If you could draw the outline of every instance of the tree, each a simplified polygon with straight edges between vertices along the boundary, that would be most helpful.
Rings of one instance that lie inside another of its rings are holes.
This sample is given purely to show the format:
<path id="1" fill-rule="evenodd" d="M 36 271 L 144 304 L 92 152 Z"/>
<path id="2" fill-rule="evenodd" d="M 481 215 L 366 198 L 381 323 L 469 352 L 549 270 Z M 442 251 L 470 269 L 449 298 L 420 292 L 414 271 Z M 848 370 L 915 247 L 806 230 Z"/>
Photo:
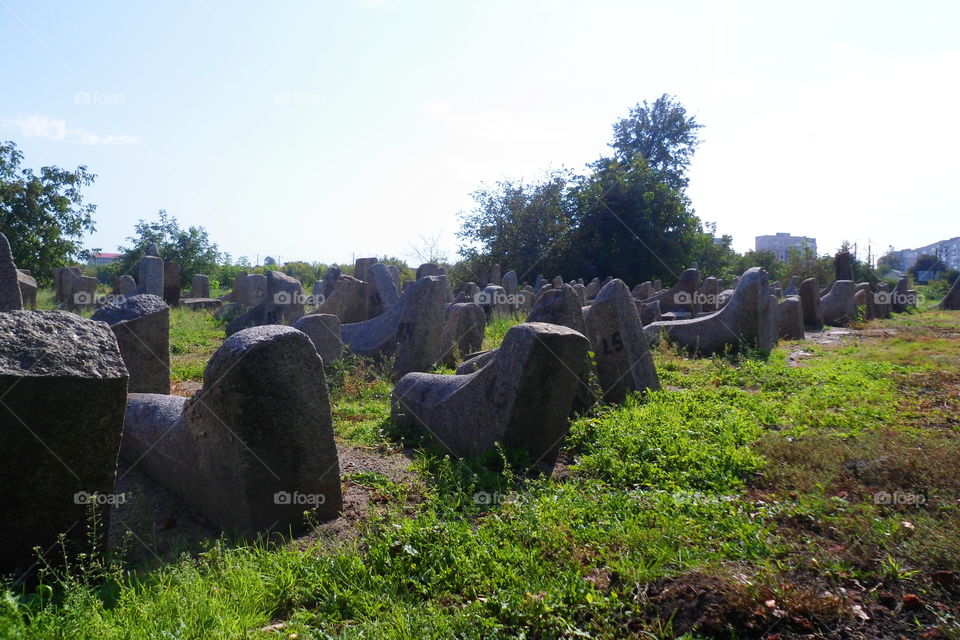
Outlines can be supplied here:
<path id="1" fill-rule="evenodd" d="M 141 219 L 135 227 L 134 235 L 127 239 L 133 246 L 118 248 L 123 255 L 117 263 L 117 274 L 137 274 L 139 261 L 151 243 L 156 243 L 161 257 L 168 262 L 178 262 L 181 266 L 181 285 L 187 285 L 194 274 L 212 275 L 216 272 L 222 257 L 217 244 L 211 242 L 207 231 L 202 227 L 181 228 L 176 218 L 171 216 L 164 209 L 158 212 L 159 219 L 155 222 L 147 222 Z"/>
<path id="2" fill-rule="evenodd" d="M 267 256 L 264 260 L 263 266 L 277 266 L 277 260 L 270 256 Z"/>
<path id="3" fill-rule="evenodd" d="M 487 269 L 495 263 L 516 271 L 520 280 L 533 280 L 538 272 L 555 273 L 561 268 L 570 240 L 569 235 L 572 218 L 572 176 L 567 170 L 555 170 L 546 173 L 544 177 L 533 182 L 507 179 L 497 182 L 495 186 L 482 185 L 472 194 L 477 206 L 469 213 L 460 212 L 462 226 L 457 235 L 465 244 L 458 251 L 465 260 L 458 272 L 464 271 L 467 278 L 472 271 L 474 280 L 479 269 Z"/>
<path id="4" fill-rule="evenodd" d="M 918 275 L 928 271 L 942 271 L 948 268 L 946 264 L 942 262 L 937 255 L 923 254 L 918 257 L 916 261 L 908 270 L 916 281 L 921 281 Z"/>
<path id="5" fill-rule="evenodd" d="M 698 131 L 702 128 L 694 116 L 687 116 L 685 107 L 668 94 L 664 94 L 650 105 L 647 101 L 639 103 L 630 110 L 629 115 L 613 125 L 614 139 L 610 145 L 614 150 L 616 159 L 628 164 L 637 156 L 645 158 L 653 170 L 661 174 L 674 189 L 684 190 L 689 182 L 685 174 L 699 141 Z"/>
<path id="6" fill-rule="evenodd" d="M 666 282 L 675 281 L 679 274 L 695 260 L 694 256 L 698 241 L 703 232 L 699 220 L 690 209 L 688 199 L 665 181 L 659 171 L 652 168 L 644 157 L 637 156 L 628 162 L 616 159 L 603 159 L 593 164 L 594 173 L 582 179 L 576 190 L 576 208 L 575 229 L 569 247 L 563 273 L 590 278 L 612 275 L 631 283 L 660 278 Z"/>
<path id="7" fill-rule="evenodd" d="M 439 233 L 427 236 L 418 234 L 418 242 L 414 244 L 410 245 L 409 254 L 415 261 L 421 264 L 426 263 L 445 264 L 448 258 L 441 246 L 441 235 Z"/>
<path id="8" fill-rule="evenodd" d="M 38 176 L 30 168 L 20 168 L 24 157 L 13 142 L 0 143 L 0 231 L 9 237 L 16 266 L 31 271 L 41 284 L 50 283 L 53 269 L 87 260 L 91 251 L 83 250 L 79 239 L 95 230 L 93 215 L 97 207 L 92 204 L 84 204 L 81 189 L 94 183 L 95 175 L 88 172 L 86 166 L 79 166 L 72 172 L 54 166 L 42 167 Z"/>

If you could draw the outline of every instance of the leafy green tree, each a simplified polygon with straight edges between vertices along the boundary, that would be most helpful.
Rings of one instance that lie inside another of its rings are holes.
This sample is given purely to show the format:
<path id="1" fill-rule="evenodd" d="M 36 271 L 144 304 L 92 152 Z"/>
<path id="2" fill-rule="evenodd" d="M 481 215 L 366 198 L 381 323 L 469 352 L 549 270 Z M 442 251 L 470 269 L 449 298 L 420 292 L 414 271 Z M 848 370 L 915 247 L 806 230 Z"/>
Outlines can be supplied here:
<path id="1" fill-rule="evenodd" d="M 131 246 L 118 248 L 123 255 L 117 264 L 117 274 L 131 274 L 136 277 L 139 261 L 151 243 L 156 243 L 161 257 L 167 262 L 174 261 L 181 264 L 182 286 L 187 285 L 194 274 L 215 275 L 218 270 L 218 265 L 223 259 L 217 244 L 211 242 L 207 231 L 202 227 L 181 228 L 176 218 L 170 215 L 164 210 L 159 210 L 157 222 L 147 222 L 141 219 L 135 227 L 134 235 L 127 238 Z"/>
<path id="2" fill-rule="evenodd" d="M 566 252 L 567 259 L 563 273 L 588 278 L 612 275 L 633 283 L 660 278 L 665 282 L 672 282 L 694 259 L 694 253 L 703 234 L 699 220 L 690 209 L 688 199 L 665 181 L 659 171 L 654 170 L 643 157 L 635 157 L 629 162 L 613 159 L 603 159 L 593 164 L 594 173 L 582 179 L 576 191 L 576 214 L 574 235 Z"/>
<path id="3" fill-rule="evenodd" d="M 908 270 L 915 280 L 919 281 L 918 274 L 928 271 L 942 271 L 948 268 L 946 264 L 942 262 L 938 256 L 927 254 L 921 254 L 917 259 L 913 265 Z"/>
<path id="4" fill-rule="evenodd" d="M 486 269 L 496 263 L 516 271 L 520 280 L 533 280 L 538 272 L 555 273 L 561 268 L 568 248 L 573 205 L 571 174 L 563 169 L 547 172 L 542 179 L 530 183 L 507 179 L 500 181 L 494 186 L 483 185 L 471 195 L 476 203 L 474 210 L 468 213 L 461 212 L 462 228 L 456 235 L 464 243 L 458 252 L 465 259 L 456 272 L 465 271 L 463 276 L 453 275 L 455 282 L 462 278 L 476 279 L 476 270 Z"/>
<path id="5" fill-rule="evenodd" d="M 719 242 L 715 241 L 716 223 L 703 223 L 704 231 L 696 237 L 692 253 L 693 261 L 698 263 L 701 273 L 705 276 L 714 276 L 729 279 L 740 256 L 732 248 L 732 238 L 729 234 L 719 238 Z"/>
<path id="6" fill-rule="evenodd" d="M 672 188 L 684 190 L 688 183 L 686 172 L 699 141 L 699 130 L 703 125 L 699 124 L 694 116 L 688 116 L 685 107 L 669 94 L 664 94 L 651 104 L 645 101 L 634 106 L 627 116 L 613 125 L 614 139 L 610 145 L 614 150 L 616 159 L 628 164 L 637 156 L 645 158 L 653 170 L 660 173 Z"/>
<path id="7" fill-rule="evenodd" d="M 0 143 L 0 230 L 10 241 L 15 262 L 19 268 L 30 270 L 41 284 L 50 284 L 53 269 L 87 260 L 91 251 L 83 250 L 80 240 L 86 234 L 95 231 L 93 217 L 96 205 L 83 203 L 82 188 L 91 185 L 96 177 L 80 165 L 72 172 L 54 166 L 42 167 L 38 176 L 29 168 L 22 168 L 23 155 L 14 142 Z"/>

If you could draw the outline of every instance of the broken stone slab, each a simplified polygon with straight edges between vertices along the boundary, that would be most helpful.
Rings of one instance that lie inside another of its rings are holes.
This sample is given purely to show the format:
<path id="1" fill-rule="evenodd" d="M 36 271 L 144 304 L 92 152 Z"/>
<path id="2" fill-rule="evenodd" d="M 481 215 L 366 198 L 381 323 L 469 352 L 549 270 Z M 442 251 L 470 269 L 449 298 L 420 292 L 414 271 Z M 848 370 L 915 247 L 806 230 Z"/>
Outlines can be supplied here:
<path id="1" fill-rule="evenodd" d="M 130 297 L 121 297 L 103 306 L 92 316 L 92 320 L 106 322 L 114 332 L 124 362 L 129 373 L 129 393 L 170 393 L 169 320 L 169 308 L 162 298 L 150 295 L 137 295 Z"/>
<path id="2" fill-rule="evenodd" d="M 947 293 L 937 306 L 941 310 L 960 310 L 960 278 L 957 277 Z"/>
<path id="3" fill-rule="evenodd" d="M 799 296 L 788 296 L 778 303 L 778 308 L 777 312 L 778 320 L 778 329 L 779 337 L 786 340 L 802 340 L 805 336 L 802 304 Z"/>
<path id="4" fill-rule="evenodd" d="M 333 362 L 340 360 L 344 346 L 341 339 L 341 323 L 337 316 L 330 314 L 309 314 L 294 322 L 293 327 L 309 336 L 325 366 L 329 367 Z"/>
<path id="5" fill-rule="evenodd" d="M 154 295 L 162 298 L 164 293 L 164 263 L 162 259 L 156 256 L 146 255 L 142 256 L 139 263 L 138 290 L 140 294 Z"/>
<path id="6" fill-rule="evenodd" d="M 526 320 L 527 323 L 548 323 L 568 327 L 582 334 L 586 334 L 586 327 L 583 316 L 581 300 L 578 294 L 570 285 L 564 283 L 557 287 L 544 292 L 536 302 Z"/>
<path id="7" fill-rule="evenodd" d="M 164 265 L 164 275 L 163 298 L 170 308 L 179 306 L 181 294 L 181 280 L 182 272 L 181 265 L 176 262 L 166 262 Z M 132 294 L 123 294 L 127 296 Z"/>
<path id="8" fill-rule="evenodd" d="M 443 347 L 440 361 L 447 366 L 453 366 L 458 358 L 476 352 L 481 348 L 484 337 L 486 321 L 486 316 L 482 307 L 474 302 L 448 304 L 445 310 L 445 318 L 441 338 Z"/>
<path id="9" fill-rule="evenodd" d="M 820 299 L 820 306 L 824 323 L 830 326 L 835 326 L 839 327 L 846 326 L 855 321 L 857 311 L 855 301 L 855 292 L 856 284 L 851 280 L 836 280 L 827 294 Z"/>
<path id="10" fill-rule="evenodd" d="M 13 311 L 0 314 L 0 393 L 4 405 L 0 409 L 0 481 L 4 495 L 0 505 L 0 572 L 28 571 L 37 559 L 32 548 L 36 546 L 56 556 L 62 553 L 56 545 L 58 534 L 65 533 L 69 552 L 90 551 L 87 527 L 91 503 L 103 504 L 101 525 L 104 532 L 108 527 L 110 498 L 113 493 L 127 391 L 128 374 L 112 330 L 105 324 L 62 311 Z"/>
<path id="11" fill-rule="evenodd" d="M 273 325 L 246 329 L 227 339 L 208 363 L 202 390 L 190 399 L 150 394 L 131 394 L 126 412 L 121 454 L 125 460 L 141 469 L 223 530 L 249 535 L 267 531 L 302 533 L 308 529 L 303 512 L 315 508 L 320 519 L 336 518 L 342 506 L 338 456 L 333 436 L 331 409 L 323 365 L 309 336 L 291 327 Z"/>
<path id="12" fill-rule="evenodd" d="M 586 316 L 587 335 L 591 343 L 604 401 L 622 403 L 630 391 L 659 390 L 660 383 L 646 336 L 636 307 L 636 303 L 623 280 L 614 279 L 600 290 Z"/>
<path id="13" fill-rule="evenodd" d="M 20 274 L 15 265 L 10 244 L 5 235 L 0 232 L 0 312 L 23 310 L 23 301 L 20 283 Z"/>
<path id="14" fill-rule="evenodd" d="M 427 371 L 439 361 L 442 354 L 442 332 L 444 321 L 444 309 L 450 292 L 445 276 L 427 276 L 416 281 L 407 288 L 390 311 L 370 320 L 341 326 L 341 338 L 351 351 L 361 356 L 378 360 L 394 357 L 393 372 L 399 376 L 414 371 Z"/>
<path id="15" fill-rule="evenodd" d="M 822 327 L 824 323 L 824 319 L 821 306 L 818 283 L 815 278 L 807 278 L 801 282 L 799 289 L 799 295 L 801 302 L 805 327 L 818 328 Z"/>
<path id="16" fill-rule="evenodd" d="M 23 308 L 26 309 L 36 310 L 37 302 L 37 294 L 38 288 L 36 280 L 30 274 L 24 270 L 18 270 L 18 282 L 21 295 Z"/>
<path id="17" fill-rule="evenodd" d="M 206 299 L 210 298 L 210 283 L 209 276 L 202 274 L 193 274 L 191 281 L 191 293 L 190 298 L 199 299 Z"/>
<path id="18" fill-rule="evenodd" d="M 755 266 L 744 273 L 732 297 L 723 309 L 708 315 L 684 320 L 655 322 L 644 327 L 644 331 L 653 344 L 662 337 L 693 352 L 706 356 L 751 347 L 768 353 L 776 344 L 774 307 L 766 271 Z"/>
<path id="19" fill-rule="evenodd" d="M 408 374 L 399 381 L 392 394 L 392 421 L 398 427 L 419 429 L 428 434 L 454 455 L 459 457 L 480 455 L 492 449 L 497 442 L 526 451 L 534 461 L 552 465 L 555 461 L 562 441 L 568 430 L 573 399 L 580 382 L 577 372 L 586 358 L 589 342 L 583 335 L 565 327 L 543 323 L 526 323 L 509 328 L 501 346 L 483 368 L 471 374 L 450 376 L 419 373 Z"/>
<path id="20" fill-rule="evenodd" d="M 444 275 L 444 271 L 440 265 L 433 263 L 424 263 L 417 268 L 416 275 L 416 279 L 418 280 L 424 277 Z"/>
<path id="21" fill-rule="evenodd" d="M 361 281 L 349 275 L 343 275 L 338 278 L 331 294 L 327 295 L 323 303 L 319 305 L 315 313 L 336 315 L 340 320 L 342 324 L 351 324 L 367 320 L 368 299 L 365 284 Z"/>

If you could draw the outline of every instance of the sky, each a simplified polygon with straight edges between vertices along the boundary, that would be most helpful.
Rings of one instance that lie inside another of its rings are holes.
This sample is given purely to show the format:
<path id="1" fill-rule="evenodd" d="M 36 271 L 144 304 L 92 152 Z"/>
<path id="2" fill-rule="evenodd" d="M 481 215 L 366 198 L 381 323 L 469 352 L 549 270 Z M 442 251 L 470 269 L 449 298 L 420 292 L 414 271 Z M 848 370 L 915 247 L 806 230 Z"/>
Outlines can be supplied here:
<path id="1" fill-rule="evenodd" d="M 0 139 L 17 142 L 28 166 L 86 167 L 98 176 L 85 198 L 96 205 L 96 232 L 84 239 L 85 246 L 114 252 L 140 219 L 154 220 L 163 208 L 185 225 L 203 225 L 220 248 L 235 257 L 344 263 L 363 256 L 397 256 L 411 261 L 426 239 L 436 238 L 449 259 L 456 260 L 458 212 L 472 209 L 471 191 L 504 178 L 534 180 L 549 168 L 581 169 L 608 151 L 612 124 L 638 102 L 672 93 L 703 126 L 701 143 L 690 169 L 688 194 L 699 217 L 732 237 L 736 250 L 753 249 L 755 236 L 784 232 L 815 237 L 821 254 L 835 251 L 844 240 L 857 243 L 858 251 L 912 248 L 960 235 L 960 1 L 890 2 L 822 2 L 466 1 L 379 0 L 238 2 L 202 0 L 62 2 L 0 0 Z"/>

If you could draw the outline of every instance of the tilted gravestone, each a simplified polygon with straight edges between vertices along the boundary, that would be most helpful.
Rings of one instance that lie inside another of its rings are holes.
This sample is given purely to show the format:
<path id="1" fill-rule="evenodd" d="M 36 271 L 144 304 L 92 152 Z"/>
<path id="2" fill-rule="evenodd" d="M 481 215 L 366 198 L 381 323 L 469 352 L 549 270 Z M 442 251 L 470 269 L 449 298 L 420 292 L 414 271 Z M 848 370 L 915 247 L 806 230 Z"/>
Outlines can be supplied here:
<path id="1" fill-rule="evenodd" d="M 0 232 L 0 312 L 20 310 L 24 307 L 20 285 L 20 275 L 14 262 L 11 248 L 7 237 Z"/>
<path id="2" fill-rule="evenodd" d="M 414 371 L 428 371 L 442 356 L 442 329 L 444 321 L 444 310 L 450 290 L 445 276 L 435 277 L 429 276 L 413 282 L 404 292 L 390 311 L 370 320 L 341 326 L 341 336 L 344 343 L 356 354 L 377 360 L 394 357 L 393 371 L 397 376 Z"/>
<path id="3" fill-rule="evenodd" d="M 181 294 L 181 287 L 182 269 L 179 263 L 171 261 L 164 264 L 164 274 L 163 297 L 168 306 L 173 307 L 179 306 Z"/>
<path id="4" fill-rule="evenodd" d="M 786 340 L 801 340 L 805 338 L 804 327 L 804 320 L 801 299 L 797 296 L 788 296 L 778 303 L 777 315 L 778 317 L 778 329 L 779 337 Z"/>
<path id="5" fill-rule="evenodd" d="M 153 255 L 145 254 L 139 261 L 138 292 L 144 294 L 155 295 L 162 298 L 164 293 L 164 263 L 162 259 Z"/>
<path id="6" fill-rule="evenodd" d="M 330 314 L 309 314 L 296 321 L 292 326 L 308 335 L 313 343 L 325 366 L 328 366 L 340 359 L 344 345 L 341 340 L 341 323 L 337 316 Z"/>
<path id="7" fill-rule="evenodd" d="M 960 278 L 956 278 L 948 292 L 938 305 L 939 310 L 960 310 Z"/>
<path id="8" fill-rule="evenodd" d="M 485 332 L 486 316 L 483 309 L 478 304 L 471 302 L 448 304 L 445 310 L 445 319 L 441 336 L 442 348 L 441 362 L 449 366 L 453 365 L 458 358 L 475 352 L 481 348 Z"/>
<path id="9" fill-rule="evenodd" d="M 479 455 L 493 448 L 497 442 L 526 450 L 532 460 L 549 464 L 554 463 L 562 441 L 567 432 L 573 399 L 580 382 L 576 373 L 587 354 L 589 342 L 584 336 L 565 327 L 541 323 L 519 324 L 509 329 L 499 349 L 484 367 L 472 374 L 451 376 L 420 373 L 409 373 L 399 381 L 392 394 L 392 421 L 399 427 L 422 429 L 456 457 Z"/>
<path id="10" fill-rule="evenodd" d="M 856 311 L 855 294 L 856 284 L 851 280 L 836 280 L 827 294 L 820 299 L 820 307 L 824 323 L 831 326 L 846 326 L 856 320 Z"/>
<path id="11" fill-rule="evenodd" d="M 805 326 L 813 328 L 819 328 L 823 326 L 823 314 L 821 310 L 818 282 L 815 278 L 807 278 L 801 282 L 799 289 L 799 294 L 801 302 L 803 315 L 803 319 Z"/>
<path id="12" fill-rule="evenodd" d="M 35 310 L 37 305 L 37 294 L 38 288 L 36 280 L 28 273 L 23 270 L 18 270 L 18 283 L 22 299 L 23 309 L 27 308 Z"/>
<path id="13" fill-rule="evenodd" d="M 4 405 L 0 410 L 0 484 L 3 488 L 3 498 L 0 502 L 0 573 L 28 570 L 36 560 L 32 547 L 59 554 L 55 548 L 58 534 L 65 533 L 69 551 L 88 550 L 89 495 L 106 496 L 113 493 L 127 391 L 127 373 L 113 333 L 107 325 L 61 311 L 15 311 L 0 314 L 0 392 Z M 103 531 L 107 530 L 109 512 L 103 513 Z"/>
<path id="14" fill-rule="evenodd" d="M 202 274 L 193 274 L 191 282 L 191 298 L 200 299 L 210 298 L 210 285 L 209 276 Z"/>
<path id="15" fill-rule="evenodd" d="M 681 346 L 691 352 L 707 356 L 731 350 L 737 351 L 745 347 L 752 347 L 764 352 L 770 352 L 777 341 L 776 331 L 775 300 L 770 293 L 767 271 L 755 266 L 744 273 L 732 297 L 722 309 L 712 314 L 685 320 L 655 322 L 644 327 L 644 331 L 652 343 L 662 338 Z"/>
<path id="16" fill-rule="evenodd" d="M 599 291 L 586 317 L 587 336 L 590 340 L 595 357 L 597 371 L 604 401 L 619 403 L 625 401 L 628 391 L 660 390 L 660 383 L 646 336 L 633 298 L 622 280 L 614 279 Z"/>
<path id="17" fill-rule="evenodd" d="M 106 322 L 115 334 L 120 351 L 129 374 L 129 393 L 153 393 L 170 394 L 169 317 L 169 307 L 160 297 L 149 295 L 137 295 L 130 297 L 121 297 L 102 307 L 92 316 L 92 320 Z"/>
<path id="18" fill-rule="evenodd" d="M 126 413 L 122 449 L 122 458 L 136 465 L 222 529 L 248 535 L 269 531 L 302 533 L 307 527 L 302 514 L 315 506 L 321 519 L 336 518 L 342 506 L 338 456 L 334 441 L 330 403 L 323 365 L 307 335 L 291 327 L 267 326 L 244 330 L 227 339 L 208 363 L 202 389 L 192 399 L 150 394 L 131 394 Z"/>
<path id="19" fill-rule="evenodd" d="M 332 292 L 326 296 L 325 301 L 318 308 L 316 313 L 336 315 L 344 325 L 367 320 L 368 301 L 365 283 L 349 275 L 342 275 L 337 280 Z"/>

